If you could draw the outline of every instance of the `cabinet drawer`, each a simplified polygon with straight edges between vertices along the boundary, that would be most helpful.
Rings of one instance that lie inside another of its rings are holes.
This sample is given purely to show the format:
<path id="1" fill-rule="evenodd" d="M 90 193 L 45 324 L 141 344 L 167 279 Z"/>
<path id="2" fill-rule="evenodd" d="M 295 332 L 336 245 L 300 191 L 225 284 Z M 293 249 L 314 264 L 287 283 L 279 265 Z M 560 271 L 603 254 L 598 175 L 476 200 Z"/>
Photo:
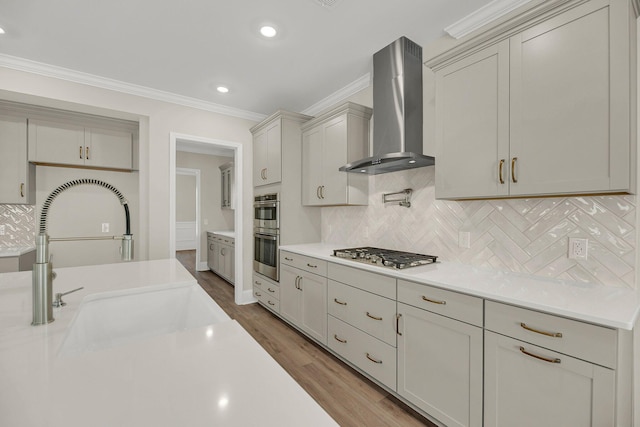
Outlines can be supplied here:
<path id="1" fill-rule="evenodd" d="M 371 336 L 344 322 L 329 315 L 328 320 L 328 344 L 329 348 L 354 365 L 372 377 L 392 390 L 396 391 L 396 348 L 389 345 Z"/>
<path id="2" fill-rule="evenodd" d="M 254 289 L 259 289 L 266 290 L 268 286 L 269 287 L 276 287 L 280 288 L 278 283 L 265 278 L 255 274 L 253 276 L 253 285 Z"/>
<path id="3" fill-rule="evenodd" d="M 398 280 L 398 301 L 404 303 L 474 325 L 481 327 L 483 326 L 483 299 L 426 285 L 402 280 Z"/>
<path id="4" fill-rule="evenodd" d="M 265 292 L 261 289 L 256 289 L 254 286 L 253 293 L 254 297 L 263 305 L 273 311 L 279 314 L 280 308 L 280 303 L 278 299 L 273 297 Z"/>
<path id="5" fill-rule="evenodd" d="M 396 299 L 396 279 L 391 277 L 385 276 L 381 274 L 370 272 L 355 268 L 344 266 L 340 264 L 329 263 L 328 268 L 328 278 L 336 281 L 341 282 L 360 289 L 392 299 Z"/>
<path id="6" fill-rule="evenodd" d="M 327 263 L 326 261 L 306 256 L 284 251 L 282 250 L 280 258 L 281 263 L 289 265 L 302 270 L 323 276 L 327 276 Z"/>
<path id="7" fill-rule="evenodd" d="M 328 296 L 328 312 L 333 316 L 395 347 L 396 341 L 395 321 L 396 313 L 396 302 L 392 300 L 334 281 L 329 279 Z"/>
<path id="8" fill-rule="evenodd" d="M 531 310 L 486 300 L 485 304 L 486 322 L 486 329 L 581 359 L 614 369 L 616 365 L 617 334 L 615 330 L 585 323 Z"/>

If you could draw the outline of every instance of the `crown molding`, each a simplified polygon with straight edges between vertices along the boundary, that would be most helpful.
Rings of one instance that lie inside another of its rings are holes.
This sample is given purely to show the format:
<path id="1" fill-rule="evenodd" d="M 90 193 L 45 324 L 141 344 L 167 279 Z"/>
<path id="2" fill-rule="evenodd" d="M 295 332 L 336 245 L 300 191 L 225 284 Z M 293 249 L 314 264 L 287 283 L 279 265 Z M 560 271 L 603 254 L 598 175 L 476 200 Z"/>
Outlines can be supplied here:
<path id="1" fill-rule="evenodd" d="M 338 103 L 345 100 L 352 95 L 370 86 L 371 82 L 371 74 L 367 73 L 346 86 L 342 88 L 325 98 L 321 100 L 302 111 L 302 114 L 313 116 Z"/>
<path id="2" fill-rule="evenodd" d="M 459 39 L 481 27 L 493 21 L 527 3 L 532 0 L 495 0 L 491 2 L 444 29 L 444 31 L 454 38 Z"/>
<path id="3" fill-rule="evenodd" d="M 230 107 L 197 99 L 120 81 L 47 64 L 8 55 L 0 54 L 0 66 L 8 68 L 73 82 L 142 97 L 212 112 L 254 121 L 258 122 L 263 120 L 266 115 Z"/>

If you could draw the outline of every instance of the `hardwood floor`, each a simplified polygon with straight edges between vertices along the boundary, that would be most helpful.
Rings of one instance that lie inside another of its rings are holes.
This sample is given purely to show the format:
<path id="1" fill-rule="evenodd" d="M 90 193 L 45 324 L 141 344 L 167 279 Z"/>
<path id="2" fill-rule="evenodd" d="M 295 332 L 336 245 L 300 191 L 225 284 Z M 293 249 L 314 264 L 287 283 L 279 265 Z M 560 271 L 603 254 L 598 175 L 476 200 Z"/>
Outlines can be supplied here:
<path id="1" fill-rule="evenodd" d="M 234 303 L 234 287 L 210 271 L 201 272 L 195 271 L 195 251 L 178 251 L 175 256 L 197 280 L 202 287 L 230 317 L 238 321 L 253 337 L 340 425 L 345 427 L 352 426 L 435 426 L 407 406 L 339 360 L 258 304 L 252 304 L 240 306 Z"/>

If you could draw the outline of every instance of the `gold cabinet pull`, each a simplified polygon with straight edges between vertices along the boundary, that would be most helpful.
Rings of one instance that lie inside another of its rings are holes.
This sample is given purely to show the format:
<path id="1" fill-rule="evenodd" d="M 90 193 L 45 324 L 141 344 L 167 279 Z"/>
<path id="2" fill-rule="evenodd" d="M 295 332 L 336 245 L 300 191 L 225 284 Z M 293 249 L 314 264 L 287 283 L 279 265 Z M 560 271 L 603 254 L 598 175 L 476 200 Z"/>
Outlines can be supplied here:
<path id="1" fill-rule="evenodd" d="M 561 363 L 561 359 L 557 358 L 549 358 L 542 356 L 537 355 L 526 351 L 524 347 L 520 346 L 519 349 L 522 353 L 531 357 L 550 363 Z"/>
<path id="2" fill-rule="evenodd" d="M 23 197 L 24 197 L 24 183 L 21 183 L 20 186 L 20 196 Z"/>
<path id="3" fill-rule="evenodd" d="M 518 182 L 516 178 L 515 170 L 515 166 L 516 162 L 518 159 L 517 157 L 513 157 L 511 163 L 511 175 L 513 184 Z"/>
<path id="4" fill-rule="evenodd" d="M 375 359 L 371 357 L 369 353 L 367 351 L 366 355 L 367 359 L 368 359 L 373 362 L 377 364 L 382 364 L 382 361 L 380 360 Z"/>
<path id="5" fill-rule="evenodd" d="M 273 301 L 268 300 L 267 303 L 272 306 L 275 306 L 275 303 L 271 302 Z"/>
<path id="6" fill-rule="evenodd" d="M 321 199 L 325 199 L 324 194 L 324 190 L 325 186 L 324 185 L 320 187 L 320 191 Z"/>
<path id="7" fill-rule="evenodd" d="M 262 294 L 256 291 L 255 293 L 254 291 L 254 295 L 259 297 L 263 295 Z"/>
<path id="8" fill-rule="evenodd" d="M 562 333 L 558 332 L 549 332 L 536 329 L 532 328 L 524 323 L 522 322 L 521 321 L 520 325 L 522 328 L 532 332 L 555 338 L 562 338 Z"/>
<path id="9" fill-rule="evenodd" d="M 334 335 L 334 339 L 339 342 L 341 343 L 345 343 L 346 345 L 347 341 L 347 340 L 340 339 L 335 333 Z"/>
<path id="10" fill-rule="evenodd" d="M 399 313 L 397 313 L 396 316 L 396 331 L 397 335 L 403 336 L 401 335 L 403 335 L 399 330 L 399 322 L 402 315 Z"/>
<path id="11" fill-rule="evenodd" d="M 289 262 L 293 261 L 293 259 L 286 257 L 285 258 L 286 261 L 291 261 Z"/>
<path id="12" fill-rule="evenodd" d="M 307 262 L 307 266 L 311 268 L 316 268 L 319 266 L 315 265 L 312 265 L 308 263 Z"/>
<path id="13" fill-rule="evenodd" d="M 504 167 L 505 159 L 501 159 L 499 163 L 499 178 L 500 184 L 504 184 L 503 167 Z"/>
<path id="14" fill-rule="evenodd" d="M 81 146 L 79 146 L 79 158 L 82 159 L 83 159 L 83 147 Z"/>
<path id="15" fill-rule="evenodd" d="M 90 158 L 89 151 L 89 147 L 86 147 L 85 150 L 85 159 L 89 160 Z"/>
<path id="16" fill-rule="evenodd" d="M 440 300 L 435 300 L 425 297 L 427 296 L 422 296 L 422 299 L 427 302 L 429 302 L 435 304 L 446 305 L 446 301 Z"/>
<path id="17" fill-rule="evenodd" d="M 259 286 L 260 286 L 263 284 L 259 281 L 255 280 L 254 283 L 255 284 Z"/>
<path id="18" fill-rule="evenodd" d="M 269 287 L 268 290 L 269 292 L 274 293 L 275 293 L 275 290 Z"/>
<path id="19" fill-rule="evenodd" d="M 320 199 L 321 199 L 320 190 L 321 190 L 321 186 L 318 186 L 317 188 L 316 195 L 317 193 L 317 198 Z"/>
<path id="20" fill-rule="evenodd" d="M 302 281 L 302 277 L 301 276 L 297 276 L 296 278 L 296 282 L 295 286 L 298 290 L 302 291 L 302 287 L 301 285 Z"/>
<path id="21" fill-rule="evenodd" d="M 334 302 L 338 304 L 346 306 L 347 304 L 347 302 L 342 302 L 338 300 L 336 299 L 338 298 L 334 298 Z"/>
<path id="22" fill-rule="evenodd" d="M 366 315 L 366 316 L 370 318 L 375 320 L 382 321 L 383 319 L 382 317 L 378 317 L 371 315 L 367 310 Z"/>

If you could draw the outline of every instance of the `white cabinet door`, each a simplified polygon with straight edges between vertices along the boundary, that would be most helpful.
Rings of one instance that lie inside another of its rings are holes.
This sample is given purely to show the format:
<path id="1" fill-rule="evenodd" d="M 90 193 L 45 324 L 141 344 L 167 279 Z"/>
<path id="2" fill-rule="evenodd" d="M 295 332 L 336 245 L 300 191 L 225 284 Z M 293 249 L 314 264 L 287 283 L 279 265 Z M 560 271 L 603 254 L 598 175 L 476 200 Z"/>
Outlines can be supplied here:
<path id="1" fill-rule="evenodd" d="M 398 393 L 403 397 L 448 426 L 482 426 L 483 384 L 483 336 L 482 328 L 478 327 L 404 304 L 398 303 L 399 324 L 398 347 Z"/>
<path id="2" fill-rule="evenodd" d="M 262 130 L 254 135 L 254 186 L 258 186 L 281 182 L 281 161 L 282 125 L 279 118 Z"/>
<path id="3" fill-rule="evenodd" d="M 512 426 L 527 427 L 552 426 L 592 427 L 614 426 L 615 388 L 615 376 L 613 370 L 606 368 L 491 332 L 485 331 L 485 425 L 500 427 Z"/>
<path id="4" fill-rule="evenodd" d="M 511 38 L 511 158 L 516 159 L 514 175 L 517 182 L 511 181 L 511 195 L 597 192 L 601 191 L 624 190 L 629 189 L 629 113 L 617 110 L 616 88 L 628 79 L 629 70 L 620 70 L 618 50 L 620 26 L 627 24 L 616 19 L 617 8 L 627 8 L 623 2 L 592 1 L 533 27 Z"/>
<path id="5" fill-rule="evenodd" d="M 436 198 L 449 198 L 486 197 L 508 195 L 509 191 L 509 57 L 509 40 L 498 43 L 436 72 L 436 152 L 437 166 L 435 170 Z"/>
<path id="6" fill-rule="evenodd" d="M 299 288 L 299 280 L 301 276 L 301 270 L 282 264 L 281 263 L 280 276 L 280 315 L 294 325 L 300 325 L 302 317 L 302 292 Z"/>
<path id="7" fill-rule="evenodd" d="M 85 128 L 85 165 L 95 167 L 131 170 L 132 166 L 132 153 L 133 137 L 130 132 L 103 129 L 89 128 Z"/>
<path id="8" fill-rule="evenodd" d="M 322 205 L 323 203 L 321 194 L 323 181 L 323 157 L 324 153 L 323 144 L 323 140 L 324 130 L 320 125 L 304 133 L 302 139 L 302 152 L 303 150 L 302 163 L 303 205 L 313 206 Z"/>
<path id="9" fill-rule="evenodd" d="M 34 181 L 35 175 L 34 166 L 29 164 L 27 158 L 27 119 L 23 117 L 15 117 L 3 115 L 0 119 L 0 204 L 33 204 L 35 200 Z"/>
<path id="10" fill-rule="evenodd" d="M 83 126 L 63 123 L 56 123 L 43 120 L 29 120 L 28 133 L 29 131 L 29 161 L 43 163 L 84 166 L 85 158 L 85 132 Z"/>
<path id="11" fill-rule="evenodd" d="M 349 141 L 347 139 L 347 115 L 343 115 L 332 120 L 324 125 L 324 141 L 322 158 L 323 180 L 324 186 L 322 190 L 323 204 L 328 205 L 348 204 L 347 192 L 350 174 L 338 171 L 339 168 L 347 163 L 347 150 Z"/>
<path id="12" fill-rule="evenodd" d="M 300 327 L 309 335 L 321 343 L 327 345 L 327 278 L 321 276 L 309 273 L 303 273 L 299 281 L 299 285 L 302 295 L 302 317 Z"/>
<path id="13" fill-rule="evenodd" d="M 266 184 L 266 177 L 265 173 L 267 166 L 266 167 L 267 149 L 267 135 L 266 130 L 264 130 L 254 135 L 253 144 L 253 162 L 254 166 L 253 173 L 253 179 L 254 187 Z"/>

